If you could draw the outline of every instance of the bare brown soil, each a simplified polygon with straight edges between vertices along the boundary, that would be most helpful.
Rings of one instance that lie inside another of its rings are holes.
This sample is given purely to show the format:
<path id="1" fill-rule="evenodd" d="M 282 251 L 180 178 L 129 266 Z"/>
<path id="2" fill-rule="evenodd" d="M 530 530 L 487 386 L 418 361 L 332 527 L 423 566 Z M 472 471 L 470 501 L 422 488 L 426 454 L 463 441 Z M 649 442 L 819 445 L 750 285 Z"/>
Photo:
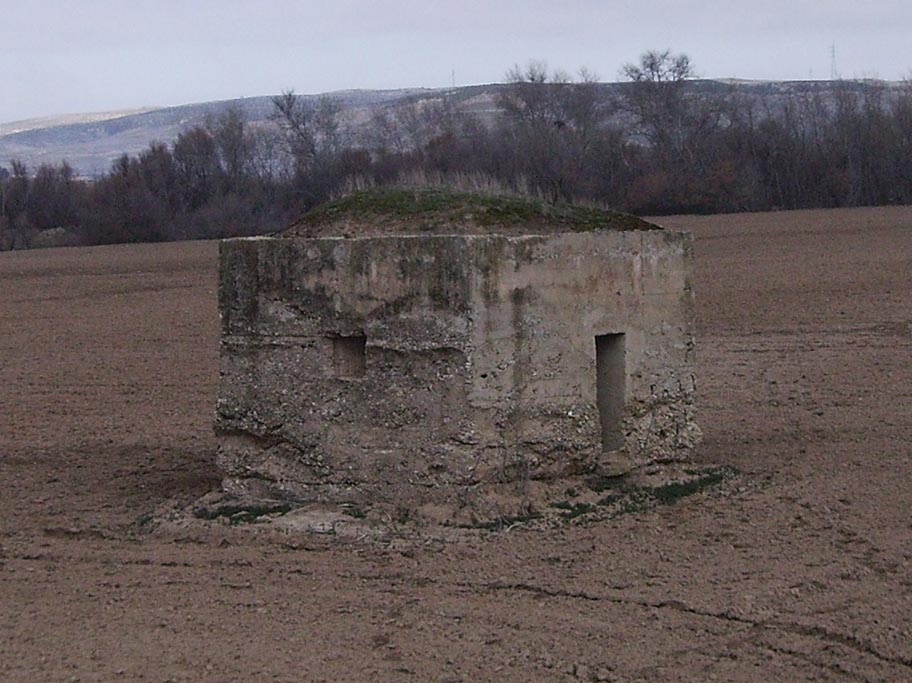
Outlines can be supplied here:
<path id="1" fill-rule="evenodd" d="M 211 424 L 217 374 L 216 243 L 193 243 L 0 253 L 0 681 L 525 681 L 903 681 L 912 680 L 912 326 L 912 208 L 658 219 L 665 225 L 690 229 L 696 234 L 701 421 L 706 436 L 695 465 L 726 464 L 740 468 L 743 487 L 691 496 L 675 504 L 586 525 L 471 533 L 457 543 L 393 534 L 380 541 L 279 532 L 257 525 L 230 528 L 212 524 L 148 533 L 140 521 L 175 501 L 189 502 L 217 485 Z"/>

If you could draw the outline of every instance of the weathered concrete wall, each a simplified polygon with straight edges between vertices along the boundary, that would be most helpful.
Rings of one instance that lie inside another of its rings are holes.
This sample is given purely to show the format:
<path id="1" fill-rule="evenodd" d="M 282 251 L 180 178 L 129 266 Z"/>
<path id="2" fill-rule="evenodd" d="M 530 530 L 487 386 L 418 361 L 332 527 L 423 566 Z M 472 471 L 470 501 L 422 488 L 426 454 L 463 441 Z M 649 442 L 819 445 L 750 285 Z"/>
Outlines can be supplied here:
<path id="1" fill-rule="evenodd" d="M 310 500 L 403 505 L 462 504 L 487 487 L 589 471 L 617 453 L 606 453 L 597 399 L 596 335 L 623 334 L 622 379 L 624 395 L 613 449 L 639 463 L 682 457 L 700 436 L 693 419 L 692 295 L 689 278 L 690 242 L 686 235 L 656 230 L 523 236 L 397 236 L 356 239 L 237 239 L 221 243 L 222 367 L 216 425 L 226 489 Z"/>

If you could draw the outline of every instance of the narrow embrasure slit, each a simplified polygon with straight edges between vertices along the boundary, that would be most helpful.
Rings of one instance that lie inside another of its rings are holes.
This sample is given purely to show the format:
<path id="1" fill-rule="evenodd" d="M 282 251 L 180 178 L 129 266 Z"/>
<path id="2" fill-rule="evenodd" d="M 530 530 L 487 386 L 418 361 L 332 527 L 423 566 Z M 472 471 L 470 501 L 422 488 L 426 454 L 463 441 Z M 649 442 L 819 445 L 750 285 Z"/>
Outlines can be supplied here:
<path id="1" fill-rule="evenodd" d="M 601 427 L 602 445 L 605 450 L 616 450 L 622 447 L 624 441 L 621 427 L 625 400 L 626 368 L 625 334 L 621 333 L 615 333 L 595 336 L 596 354 L 596 397 Z"/>

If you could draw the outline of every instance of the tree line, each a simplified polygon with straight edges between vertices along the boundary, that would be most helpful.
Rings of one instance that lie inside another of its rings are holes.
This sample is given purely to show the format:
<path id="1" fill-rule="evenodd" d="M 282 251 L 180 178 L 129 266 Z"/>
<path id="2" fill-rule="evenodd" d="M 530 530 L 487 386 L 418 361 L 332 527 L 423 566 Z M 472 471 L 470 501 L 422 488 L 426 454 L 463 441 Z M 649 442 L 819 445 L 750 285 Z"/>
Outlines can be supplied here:
<path id="1" fill-rule="evenodd" d="M 623 69 L 626 81 L 620 89 L 608 89 L 584 69 L 576 78 L 534 62 L 510 70 L 496 103 L 499 114 L 492 124 L 460 109 L 450 97 L 426 98 L 376 109 L 368 122 L 354 127 L 337 101 L 325 96 L 312 103 L 288 91 L 275 99 L 269 125 L 248 122 L 240 111 L 231 109 L 181 133 L 171 145 L 155 142 L 137 156 L 122 155 L 105 175 L 91 180 L 79 179 L 67 162 L 30 169 L 17 160 L 0 169 L 0 248 L 28 247 L 42 231 L 57 228 L 84 244 L 211 238 L 273 232 L 315 205 L 351 187 L 395 182 L 403 177 L 482 178 L 507 191 L 534 195 L 550 202 L 583 201 L 646 215 L 895 204 L 912 202 L 912 85 L 889 89 L 880 84 L 845 82 L 830 92 L 806 91 L 761 98 L 696 79 L 689 57 L 666 52 L 649 52 Z"/>

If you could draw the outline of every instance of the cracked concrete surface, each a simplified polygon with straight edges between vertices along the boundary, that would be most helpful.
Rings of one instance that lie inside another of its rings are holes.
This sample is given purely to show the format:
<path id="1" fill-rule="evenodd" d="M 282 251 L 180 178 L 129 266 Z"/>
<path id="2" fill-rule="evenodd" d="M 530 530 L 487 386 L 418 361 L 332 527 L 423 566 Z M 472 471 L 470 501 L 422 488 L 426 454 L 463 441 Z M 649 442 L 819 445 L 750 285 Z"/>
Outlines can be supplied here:
<path id="1" fill-rule="evenodd" d="M 695 420 L 691 240 L 686 233 L 655 229 L 522 235 L 396 235 L 347 239 L 251 238 L 228 240 L 220 244 L 221 365 L 216 425 L 225 490 L 233 494 L 416 510 L 450 508 L 449 519 L 462 520 L 520 514 L 542 501 L 529 500 L 529 480 L 552 480 L 601 468 L 607 461 L 641 465 L 686 458 L 701 436 Z"/>

